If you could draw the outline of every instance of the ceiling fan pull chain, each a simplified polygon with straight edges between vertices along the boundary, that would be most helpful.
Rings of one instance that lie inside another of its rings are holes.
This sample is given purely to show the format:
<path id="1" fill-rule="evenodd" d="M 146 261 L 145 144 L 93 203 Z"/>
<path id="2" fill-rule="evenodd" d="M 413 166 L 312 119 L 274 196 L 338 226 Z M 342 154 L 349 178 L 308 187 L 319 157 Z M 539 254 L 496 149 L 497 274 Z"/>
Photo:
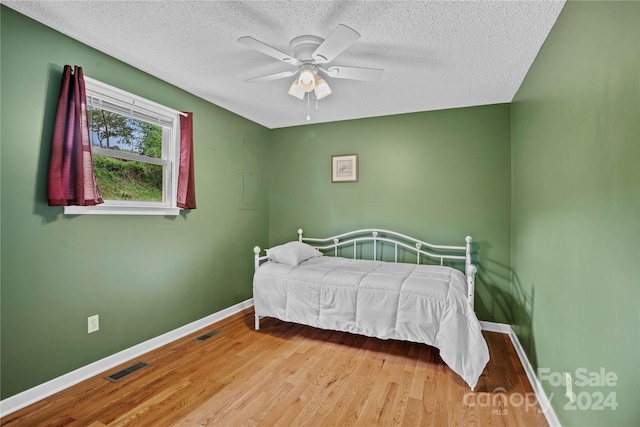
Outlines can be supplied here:
<path id="1" fill-rule="evenodd" d="M 308 105 L 307 106 L 307 115 L 306 120 L 308 121 L 312 120 L 310 118 L 310 112 L 309 114 L 310 108 L 309 109 L 310 103 L 310 94 L 307 94 Z"/>

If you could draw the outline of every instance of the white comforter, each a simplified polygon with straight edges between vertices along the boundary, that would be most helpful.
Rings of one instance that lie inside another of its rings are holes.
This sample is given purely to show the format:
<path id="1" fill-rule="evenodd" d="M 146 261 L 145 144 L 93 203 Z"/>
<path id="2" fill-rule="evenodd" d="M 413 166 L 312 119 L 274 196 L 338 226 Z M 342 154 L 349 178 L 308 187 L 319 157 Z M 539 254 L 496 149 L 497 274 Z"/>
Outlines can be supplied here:
<path id="1" fill-rule="evenodd" d="M 470 387 L 474 388 L 489 359 L 489 352 L 476 316 L 466 297 L 466 279 L 463 273 L 450 267 L 393 263 L 325 256 L 309 259 L 297 267 L 268 261 L 256 270 L 253 286 L 255 314 L 326 329 L 350 332 L 385 339 L 396 339 L 424 343 L 439 349 L 441 358 L 450 368 L 461 376 Z"/>

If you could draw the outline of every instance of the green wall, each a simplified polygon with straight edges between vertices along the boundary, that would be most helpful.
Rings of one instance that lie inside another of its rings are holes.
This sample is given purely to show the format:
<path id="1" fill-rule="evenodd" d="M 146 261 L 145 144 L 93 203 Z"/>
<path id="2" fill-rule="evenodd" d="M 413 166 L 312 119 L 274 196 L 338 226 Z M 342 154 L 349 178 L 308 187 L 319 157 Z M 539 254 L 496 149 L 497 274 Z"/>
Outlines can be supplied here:
<path id="1" fill-rule="evenodd" d="M 463 245 L 465 234 L 473 235 L 479 269 L 476 305 L 480 319 L 510 323 L 512 307 L 509 298 L 510 228 L 510 109 L 508 104 L 488 106 L 409 114 L 272 130 L 269 151 L 270 163 L 269 238 L 271 246 L 297 238 L 296 230 L 302 226 L 308 236 L 322 237 L 359 228 L 387 228 L 425 239 L 433 243 Z M 355 154 L 359 156 L 359 183 L 331 183 L 331 155 Z"/>
<path id="2" fill-rule="evenodd" d="M 640 425 L 639 406 L 640 247 L 639 10 L 638 2 L 568 2 L 512 103 L 268 130 L 87 47 L 1 6 L 1 244 L 2 399 L 251 297 L 252 256 L 246 254 L 256 243 L 264 247 L 296 238 L 296 228 L 303 227 L 307 235 L 326 235 L 363 227 L 391 228 L 438 243 L 463 242 L 464 235 L 472 234 L 479 272 L 476 302 L 479 318 L 513 325 L 534 366 L 556 372 L 605 369 L 619 375 L 615 388 L 576 387 L 576 392 L 615 391 L 618 404 L 616 411 L 565 411 L 564 389 L 542 382 L 563 425 Z M 194 115 L 198 209 L 178 217 L 68 216 L 46 205 L 46 174 L 59 80 L 63 64 L 82 65 L 86 75 Z M 236 209 L 241 167 L 246 161 L 243 141 L 258 146 L 259 196 L 253 209 Z M 330 183 L 331 155 L 359 154 L 360 182 L 335 184 Z M 86 316 L 100 313 L 101 331 L 87 335 Z"/>
<path id="3" fill-rule="evenodd" d="M 602 367 L 618 375 L 616 387 L 573 387 L 584 405 L 595 392 L 614 393 L 619 406 L 614 410 L 565 410 L 564 388 L 541 381 L 562 424 L 580 426 L 639 425 L 639 381 L 640 346 L 638 329 L 640 325 L 640 175 L 639 42 L 640 10 L 638 2 L 568 2 L 565 7 L 512 103 L 512 230 L 511 258 L 515 283 L 528 308 L 517 316 L 515 328 L 534 365 L 555 372 L 574 372 L 580 367 L 596 373 Z"/>
<path id="4" fill-rule="evenodd" d="M 88 47 L 1 6 L 1 253 L 1 338 L 1 390 L 3 399 L 107 356 L 252 297 L 253 247 L 268 241 L 268 144 L 268 129 L 215 106 Z M 179 110 L 194 112 L 195 176 L 198 208 L 177 217 L 147 216 L 64 216 L 60 207 L 47 207 L 47 175 L 50 141 L 62 68 L 66 64 L 82 66 L 86 75 Z M 258 146 L 259 194 L 255 210 L 236 210 L 237 182 L 243 159 L 242 140 Z M 100 314 L 100 332 L 87 335 L 87 316 Z"/>

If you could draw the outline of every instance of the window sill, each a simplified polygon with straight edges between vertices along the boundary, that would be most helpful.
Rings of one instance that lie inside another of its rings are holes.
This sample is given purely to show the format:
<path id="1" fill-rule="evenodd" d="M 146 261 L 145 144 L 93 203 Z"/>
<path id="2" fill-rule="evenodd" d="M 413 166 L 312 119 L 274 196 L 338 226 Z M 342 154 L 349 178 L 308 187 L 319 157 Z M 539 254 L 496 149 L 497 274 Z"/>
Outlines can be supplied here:
<path id="1" fill-rule="evenodd" d="M 98 215 L 148 215 L 171 216 L 176 216 L 180 214 L 181 209 L 176 207 L 144 206 L 118 206 L 101 204 L 96 206 L 64 206 L 64 215 L 83 215 L 87 214 Z"/>

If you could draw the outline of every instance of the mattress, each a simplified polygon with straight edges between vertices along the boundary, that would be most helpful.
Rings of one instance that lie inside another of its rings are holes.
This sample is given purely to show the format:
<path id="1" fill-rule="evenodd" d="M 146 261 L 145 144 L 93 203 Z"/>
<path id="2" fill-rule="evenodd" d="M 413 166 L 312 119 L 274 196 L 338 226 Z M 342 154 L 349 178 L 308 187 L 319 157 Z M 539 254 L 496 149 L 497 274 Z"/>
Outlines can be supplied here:
<path id="1" fill-rule="evenodd" d="M 272 262 L 263 263 L 255 272 L 253 286 L 255 314 L 262 317 L 270 317 L 320 328 L 354 333 L 384 339 L 395 339 L 423 343 L 439 349 L 442 360 L 473 389 L 489 359 L 489 352 L 473 308 L 467 299 L 467 283 L 464 273 L 450 267 L 408 264 L 324 256 L 312 258 L 296 266 Z"/>

